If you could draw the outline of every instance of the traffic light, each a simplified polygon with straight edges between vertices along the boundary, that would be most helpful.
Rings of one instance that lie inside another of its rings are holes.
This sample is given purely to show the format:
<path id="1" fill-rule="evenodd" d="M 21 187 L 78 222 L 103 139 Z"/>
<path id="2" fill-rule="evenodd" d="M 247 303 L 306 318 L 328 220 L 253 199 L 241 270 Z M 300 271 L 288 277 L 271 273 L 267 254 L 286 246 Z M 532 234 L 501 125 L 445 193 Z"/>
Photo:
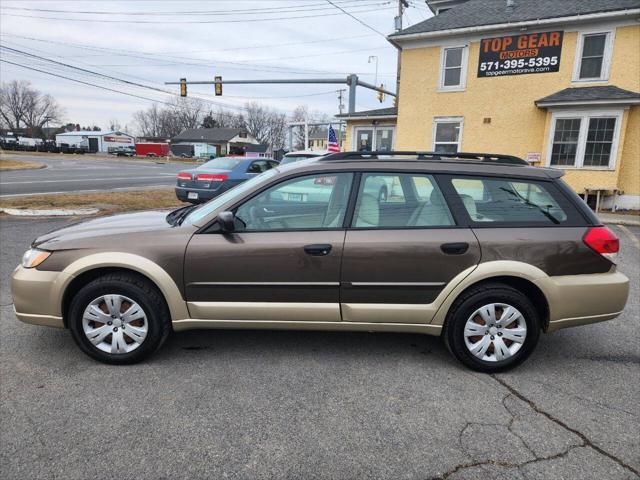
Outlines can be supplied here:
<path id="1" fill-rule="evenodd" d="M 214 77 L 215 83 L 215 95 L 218 96 L 222 96 L 222 77 L 220 76 L 216 76 Z"/>
<path id="2" fill-rule="evenodd" d="M 377 97 L 380 103 L 382 103 L 383 102 L 385 98 L 385 94 L 383 90 L 385 85 L 381 84 L 378 93 Z"/>
<path id="3" fill-rule="evenodd" d="M 187 95 L 187 82 L 186 78 L 181 78 L 180 81 L 180 96 L 182 97 L 186 97 Z"/>

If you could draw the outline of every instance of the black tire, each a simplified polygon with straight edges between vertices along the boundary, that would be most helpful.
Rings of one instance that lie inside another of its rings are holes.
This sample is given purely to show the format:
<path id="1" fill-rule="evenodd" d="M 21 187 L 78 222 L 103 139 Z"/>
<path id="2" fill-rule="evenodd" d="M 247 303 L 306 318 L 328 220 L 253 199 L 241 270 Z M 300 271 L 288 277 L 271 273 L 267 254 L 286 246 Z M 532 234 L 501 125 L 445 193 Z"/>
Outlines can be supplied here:
<path id="1" fill-rule="evenodd" d="M 450 309 L 445 322 L 442 335 L 448 349 L 458 360 L 468 367 L 474 370 L 487 373 L 493 373 L 507 370 L 515 367 L 525 361 L 534 350 L 540 336 L 541 320 L 538 311 L 525 295 L 517 289 L 501 283 L 486 283 L 471 288 L 458 297 Z M 465 325 L 470 316 L 479 308 L 490 303 L 502 303 L 510 305 L 518 309 L 524 318 L 527 329 L 525 341 L 518 351 L 509 358 L 501 361 L 487 361 L 477 357 L 469 351 L 465 343 L 464 334 Z"/>
<path id="2" fill-rule="evenodd" d="M 139 362 L 154 353 L 164 342 L 172 330 L 170 314 L 162 295 L 154 285 L 142 276 L 132 273 L 110 273 L 95 279 L 80 289 L 71 301 L 68 316 L 68 325 L 71 331 L 73 339 L 82 351 L 91 357 L 104 363 L 115 364 L 130 364 Z M 132 352 L 113 354 L 104 352 L 93 345 L 85 335 L 82 324 L 82 319 L 86 306 L 100 295 L 119 294 L 127 297 L 140 305 L 145 312 L 148 325 L 146 339 Z"/>

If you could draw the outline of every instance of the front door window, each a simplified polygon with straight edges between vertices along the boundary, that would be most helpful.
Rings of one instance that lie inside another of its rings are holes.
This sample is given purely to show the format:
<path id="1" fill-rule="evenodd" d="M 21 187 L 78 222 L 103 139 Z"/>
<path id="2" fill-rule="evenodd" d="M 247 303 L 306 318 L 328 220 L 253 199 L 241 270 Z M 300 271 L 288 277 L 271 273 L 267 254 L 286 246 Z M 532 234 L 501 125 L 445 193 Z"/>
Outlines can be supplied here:
<path id="1" fill-rule="evenodd" d="M 342 228 L 344 218 L 346 211 L 353 174 L 349 173 L 325 173 L 300 177 L 286 181 L 268 189 L 247 201 L 237 209 L 236 216 L 241 226 L 241 231 L 306 230 L 318 230 Z"/>

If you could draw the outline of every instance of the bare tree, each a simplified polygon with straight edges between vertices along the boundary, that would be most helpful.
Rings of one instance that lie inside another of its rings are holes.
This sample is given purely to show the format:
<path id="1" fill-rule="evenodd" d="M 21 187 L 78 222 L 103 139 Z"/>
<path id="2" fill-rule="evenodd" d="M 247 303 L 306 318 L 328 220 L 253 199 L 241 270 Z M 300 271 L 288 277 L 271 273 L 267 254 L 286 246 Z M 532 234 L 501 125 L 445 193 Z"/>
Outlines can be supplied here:
<path id="1" fill-rule="evenodd" d="M 24 117 L 24 122 L 33 136 L 37 132 L 42 132 L 42 128 L 51 123 L 57 123 L 62 119 L 63 115 L 62 109 L 51 95 L 43 95 L 36 90 L 29 89 L 30 93 L 27 98 L 26 104 L 27 108 Z"/>
<path id="2" fill-rule="evenodd" d="M 291 116 L 291 121 L 294 122 L 323 123 L 328 123 L 330 119 L 330 116 L 322 112 L 317 111 L 309 112 L 307 105 L 299 105 L 293 112 Z M 293 136 L 294 148 L 299 149 L 305 149 L 304 139 L 304 126 L 293 128 Z M 326 127 L 315 125 L 308 126 L 308 132 L 310 136 L 326 128 Z"/>

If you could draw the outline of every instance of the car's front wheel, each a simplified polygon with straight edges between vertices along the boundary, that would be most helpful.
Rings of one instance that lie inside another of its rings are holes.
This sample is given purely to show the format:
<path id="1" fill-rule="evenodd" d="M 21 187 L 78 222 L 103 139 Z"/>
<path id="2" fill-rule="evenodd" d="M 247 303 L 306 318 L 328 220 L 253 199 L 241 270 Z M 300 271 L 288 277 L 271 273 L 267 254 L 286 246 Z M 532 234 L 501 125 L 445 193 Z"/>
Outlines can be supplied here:
<path id="1" fill-rule="evenodd" d="M 140 361 L 158 349 L 167 337 L 171 330 L 170 316 L 163 298 L 154 285 L 143 277 L 132 273 L 111 273 L 97 278 L 81 288 L 71 301 L 68 316 L 68 323 L 74 339 L 82 351 L 100 361 L 113 364 L 128 364 Z"/>
<path id="2" fill-rule="evenodd" d="M 472 369 L 488 373 L 502 371 L 515 367 L 526 359 L 534 350 L 540 334 L 540 320 L 538 311 L 525 295 L 516 289 L 504 284 L 493 283 L 476 286 L 461 295 L 454 303 L 448 314 L 443 331 L 443 337 L 449 349 L 457 359 Z"/>

